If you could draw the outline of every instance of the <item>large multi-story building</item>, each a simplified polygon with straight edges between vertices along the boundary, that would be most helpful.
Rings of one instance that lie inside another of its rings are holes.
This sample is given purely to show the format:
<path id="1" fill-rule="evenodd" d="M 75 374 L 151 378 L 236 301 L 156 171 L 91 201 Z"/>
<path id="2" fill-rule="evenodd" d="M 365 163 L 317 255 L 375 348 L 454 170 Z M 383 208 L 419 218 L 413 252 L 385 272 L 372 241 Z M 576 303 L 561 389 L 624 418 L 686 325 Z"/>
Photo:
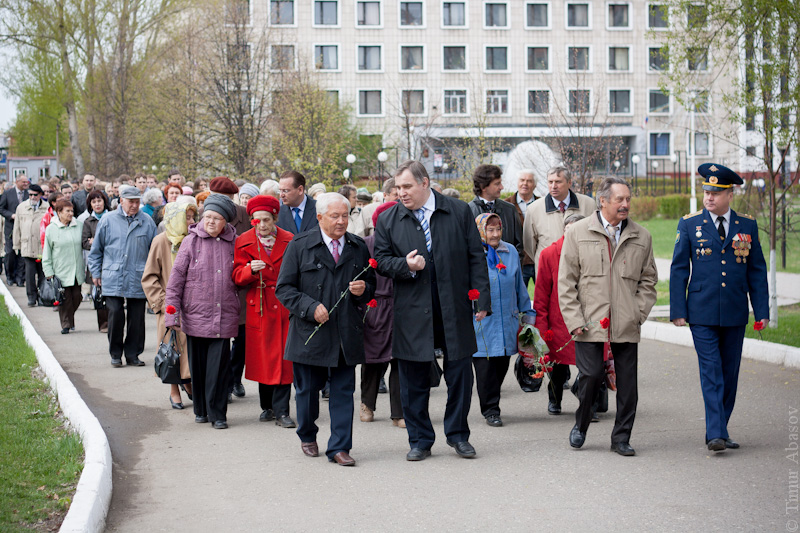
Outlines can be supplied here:
<path id="1" fill-rule="evenodd" d="M 383 137 L 383 145 L 399 148 L 401 158 L 409 153 L 436 167 L 448 162 L 466 139 L 485 138 L 498 163 L 520 143 L 535 139 L 563 152 L 565 145 L 552 142 L 557 138 L 591 140 L 595 157 L 592 164 L 596 171 L 632 173 L 688 171 L 689 156 L 693 151 L 698 164 L 712 159 L 735 168 L 747 168 L 752 149 L 744 146 L 745 128 L 732 123 L 711 85 L 720 76 L 712 54 L 704 53 L 680 65 L 671 63 L 661 47 L 659 35 L 682 17 L 702 18 L 703 5 L 689 6 L 687 13 L 669 13 L 665 4 L 642 0 L 620 1 L 590 0 L 415 0 L 268 0 L 251 4 L 253 25 L 270 30 L 272 68 L 305 68 L 316 72 L 320 83 L 337 99 L 352 106 L 362 131 Z M 668 91 L 663 74 L 666 69 L 688 69 L 696 74 L 697 83 L 694 116 Z M 692 117 L 695 125 L 694 147 L 690 141 Z"/>

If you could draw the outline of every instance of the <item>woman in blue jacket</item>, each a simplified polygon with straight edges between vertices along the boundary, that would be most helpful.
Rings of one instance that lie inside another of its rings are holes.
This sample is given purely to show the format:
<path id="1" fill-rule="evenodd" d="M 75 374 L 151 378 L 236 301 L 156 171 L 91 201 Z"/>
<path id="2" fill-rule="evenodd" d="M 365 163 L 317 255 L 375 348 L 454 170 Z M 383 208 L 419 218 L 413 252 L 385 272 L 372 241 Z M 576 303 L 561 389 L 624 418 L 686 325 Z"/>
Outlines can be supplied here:
<path id="1" fill-rule="evenodd" d="M 480 322 L 473 321 L 478 349 L 473 358 L 481 411 L 488 425 L 498 427 L 504 425 L 500 416 L 500 389 L 509 367 L 511 356 L 518 353 L 517 343 L 520 315 L 528 315 L 522 319 L 528 323 L 533 323 L 535 318 L 530 299 L 523 280 L 518 252 L 512 245 L 502 240 L 502 223 L 500 217 L 493 213 L 482 213 L 475 218 L 485 251 L 490 283 L 492 313 Z"/>

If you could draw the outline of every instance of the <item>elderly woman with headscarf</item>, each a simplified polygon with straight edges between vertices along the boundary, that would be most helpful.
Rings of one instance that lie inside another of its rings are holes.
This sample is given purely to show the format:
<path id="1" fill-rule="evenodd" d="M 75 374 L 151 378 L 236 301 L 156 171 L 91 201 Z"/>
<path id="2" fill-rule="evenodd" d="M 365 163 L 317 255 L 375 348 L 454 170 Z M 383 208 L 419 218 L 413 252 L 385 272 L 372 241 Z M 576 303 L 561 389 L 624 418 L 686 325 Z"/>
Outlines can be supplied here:
<path id="1" fill-rule="evenodd" d="M 227 429 L 227 390 L 231 374 L 230 339 L 237 335 L 240 304 L 232 277 L 236 231 L 229 222 L 237 215 L 236 206 L 226 195 L 214 194 L 206 200 L 201 222 L 190 226 L 176 257 L 166 290 L 166 327 L 180 328 L 186 335 L 192 382 L 195 422 L 200 423 L 212 422 L 214 429 Z"/>
<path id="2" fill-rule="evenodd" d="M 153 238 L 141 283 L 149 306 L 157 317 L 158 339 L 164 340 L 167 332 L 165 322 L 166 290 L 174 262 L 184 238 L 188 235 L 189 225 L 194 224 L 197 211 L 196 206 L 174 202 L 165 206 L 163 223 L 166 230 Z M 191 376 L 189 364 L 186 336 L 181 330 L 177 335 L 177 348 L 180 354 L 180 363 L 181 385 L 184 387 L 190 400 L 192 399 Z M 178 384 L 171 384 L 170 401 L 173 409 L 184 409 Z"/>
<path id="3" fill-rule="evenodd" d="M 486 254 L 491 291 L 492 313 L 480 322 L 473 320 L 478 349 L 473 358 L 481 410 L 487 424 L 495 428 L 504 425 L 500 416 L 500 390 L 509 366 L 511 356 L 518 353 L 517 338 L 521 315 L 524 322 L 533 323 L 535 316 L 527 290 L 523 282 L 519 256 L 513 245 L 502 240 L 503 229 L 500 217 L 494 213 L 482 213 L 475 218 Z"/>
<path id="4" fill-rule="evenodd" d="M 262 411 L 259 420 L 263 422 L 275 420 L 276 425 L 293 429 L 296 425 L 290 416 L 290 397 L 293 378 L 292 363 L 283 359 L 284 351 L 289 325 L 289 312 L 275 297 L 275 289 L 284 251 L 294 235 L 276 226 L 280 203 L 272 196 L 257 195 L 248 201 L 247 210 L 254 227 L 237 238 L 235 247 L 233 278 L 238 287 L 247 287 L 245 321 L 245 377 L 259 383 L 259 397 Z"/>
<path id="5" fill-rule="evenodd" d="M 246 208 L 250 199 L 258 196 L 260 192 L 258 187 L 251 183 L 244 183 L 239 189 L 239 204 Z"/>

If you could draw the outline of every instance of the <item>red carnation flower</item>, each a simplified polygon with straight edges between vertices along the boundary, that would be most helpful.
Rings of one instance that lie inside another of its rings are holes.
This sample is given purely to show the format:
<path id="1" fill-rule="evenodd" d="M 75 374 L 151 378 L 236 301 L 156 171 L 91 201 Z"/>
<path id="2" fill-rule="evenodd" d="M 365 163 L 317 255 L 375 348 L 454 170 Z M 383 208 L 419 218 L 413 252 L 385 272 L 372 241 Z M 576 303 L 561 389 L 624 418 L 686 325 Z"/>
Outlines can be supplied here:
<path id="1" fill-rule="evenodd" d="M 476 289 L 472 289 L 468 291 L 468 296 L 469 300 L 473 301 L 477 301 L 478 300 L 480 296 L 480 292 Z"/>
<path id="2" fill-rule="evenodd" d="M 504 264 L 500 263 L 499 262 L 496 266 L 496 269 L 497 267 L 498 271 L 502 271 L 506 269 L 506 267 Z"/>
<path id="3" fill-rule="evenodd" d="M 259 220 L 257 219 L 252 219 L 251 222 L 251 226 L 257 226 L 259 224 Z"/>
<path id="4" fill-rule="evenodd" d="M 175 314 L 176 312 L 176 308 L 172 305 L 167 305 L 166 308 L 166 313 L 169 314 Z"/>
<path id="5" fill-rule="evenodd" d="M 368 308 L 376 308 L 377 306 L 377 301 L 374 299 L 372 299 L 366 304 Z"/>
<path id="6" fill-rule="evenodd" d="M 371 268 L 376 269 L 378 265 L 377 261 L 375 259 L 371 258 L 368 261 L 369 265 Z"/>
<path id="7" fill-rule="evenodd" d="M 57 306 L 61 303 L 57 300 L 55 300 L 53 305 L 56 306 Z"/>
<path id="8" fill-rule="evenodd" d="M 544 355 L 542 359 L 543 363 L 549 363 L 551 359 L 550 359 L 549 355 Z"/>
<path id="9" fill-rule="evenodd" d="M 608 317 L 604 317 L 600 322 L 600 325 L 602 329 L 608 329 L 609 325 L 610 325 L 610 321 Z"/>
<path id="10" fill-rule="evenodd" d="M 763 322 L 759 321 L 755 321 L 753 325 L 753 329 L 756 331 L 760 331 L 764 329 L 764 325 Z"/>
<path id="11" fill-rule="evenodd" d="M 543 335 L 543 340 L 546 342 L 551 342 L 555 339 L 554 332 L 551 330 L 546 330 Z"/>

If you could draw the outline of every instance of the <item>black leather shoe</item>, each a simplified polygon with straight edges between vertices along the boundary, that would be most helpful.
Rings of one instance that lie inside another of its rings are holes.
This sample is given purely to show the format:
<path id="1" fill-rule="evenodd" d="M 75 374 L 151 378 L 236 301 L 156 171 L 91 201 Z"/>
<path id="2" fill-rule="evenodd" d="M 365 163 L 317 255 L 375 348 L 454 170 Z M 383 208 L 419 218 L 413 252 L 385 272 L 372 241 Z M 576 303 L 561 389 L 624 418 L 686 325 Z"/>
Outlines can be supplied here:
<path id="1" fill-rule="evenodd" d="M 476 456 L 476 452 L 473 446 L 467 441 L 453 442 L 448 439 L 447 444 L 455 449 L 456 453 L 460 456 L 466 458 L 473 458 Z"/>
<path id="2" fill-rule="evenodd" d="M 209 421 L 207 416 L 196 416 L 195 418 L 195 422 L 198 423 L 206 423 Z"/>
<path id="3" fill-rule="evenodd" d="M 548 405 L 548 413 L 551 415 L 560 415 L 561 413 L 561 408 L 560 404 L 557 404 L 553 402 L 549 402 Z"/>
<path id="4" fill-rule="evenodd" d="M 598 414 L 597 411 L 593 411 L 591 417 L 591 421 L 592 423 L 599 422 L 600 419 Z"/>
<path id="5" fill-rule="evenodd" d="M 431 456 L 431 451 L 426 449 L 412 448 L 408 453 L 406 457 L 407 461 L 421 461 Z"/>
<path id="6" fill-rule="evenodd" d="M 61 330 L 61 334 L 68 334 L 70 333 L 70 329 L 68 328 L 64 328 Z"/>
<path id="7" fill-rule="evenodd" d="M 37 306 L 37 302 L 35 301 L 29 301 L 27 304 L 28 307 L 35 307 Z"/>
<path id="8" fill-rule="evenodd" d="M 191 401 L 193 400 L 192 395 L 187 391 L 186 390 L 184 384 L 181 384 L 180 387 L 186 394 L 189 400 Z"/>
<path id="9" fill-rule="evenodd" d="M 728 449 L 736 449 L 740 448 L 740 444 L 733 440 L 729 438 L 725 440 L 725 447 Z"/>
<path id="10" fill-rule="evenodd" d="M 172 408 L 178 410 L 183 410 L 184 408 L 182 402 L 176 402 L 172 400 L 171 395 L 169 398 Z"/>
<path id="11" fill-rule="evenodd" d="M 563 386 L 563 390 L 570 390 L 571 388 L 570 382 L 566 381 Z"/>
<path id="12" fill-rule="evenodd" d="M 286 415 L 281 415 L 276 419 L 275 424 L 281 427 L 286 428 L 296 428 L 296 423 L 290 416 Z"/>
<path id="13" fill-rule="evenodd" d="M 112 356 L 111 361 L 111 365 L 116 368 L 122 367 L 123 366 L 122 363 L 121 358 L 113 358 Z"/>
<path id="14" fill-rule="evenodd" d="M 501 419 L 500 415 L 490 415 L 486 417 L 486 421 L 487 425 L 494 427 L 502 427 L 503 425 L 502 419 Z"/>
<path id="15" fill-rule="evenodd" d="M 245 390 L 242 384 L 238 383 L 239 384 L 234 384 L 232 393 L 236 396 L 236 397 L 241 398 L 245 397 Z"/>
<path id="16" fill-rule="evenodd" d="M 621 442 L 617 443 L 612 443 L 609 451 L 615 452 L 623 456 L 635 456 L 635 450 L 626 442 Z"/>
<path id="17" fill-rule="evenodd" d="M 272 409 L 266 409 L 268 410 L 263 410 L 260 416 L 259 417 L 259 421 L 264 422 L 271 421 L 275 419 L 274 412 Z"/>
<path id="18" fill-rule="evenodd" d="M 586 437 L 586 433 L 580 431 L 576 424 L 572 429 L 570 433 L 569 440 L 570 446 L 574 448 L 581 448 L 585 441 Z"/>
<path id="19" fill-rule="evenodd" d="M 228 425 L 226 421 L 224 420 L 217 420 L 212 424 L 213 429 L 228 429 Z"/>
<path id="20" fill-rule="evenodd" d="M 381 377 L 381 379 L 379 383 L 378 392 L 379 394 L 383 394 L 388 393 L 388 390 L 385 381 L 384 377 Z"/>
<path id="21" fill-rule="evenodd" d="M 707 446 L 708 450 L 716 452 L 724 451 L 726 448 L 726 443 L 725 439 L 720 438 L 716 438 L 708 441 Z"/>
<path id="22" fill-rule="evenodd" d="M 330 396 L 330 392 L 329 388 L 324 388 L 321 392 L 321 396 L 323 400 L 329 400 Z"/>
<path id="23" fill-rule="evenodd" d="M 126 357 L 127 365 L 130 366 L 136 366 L 138 367 L 145 366 L 145 363 L 139 359 L 138 359 L 137 355 L 133 357 Z"/>

